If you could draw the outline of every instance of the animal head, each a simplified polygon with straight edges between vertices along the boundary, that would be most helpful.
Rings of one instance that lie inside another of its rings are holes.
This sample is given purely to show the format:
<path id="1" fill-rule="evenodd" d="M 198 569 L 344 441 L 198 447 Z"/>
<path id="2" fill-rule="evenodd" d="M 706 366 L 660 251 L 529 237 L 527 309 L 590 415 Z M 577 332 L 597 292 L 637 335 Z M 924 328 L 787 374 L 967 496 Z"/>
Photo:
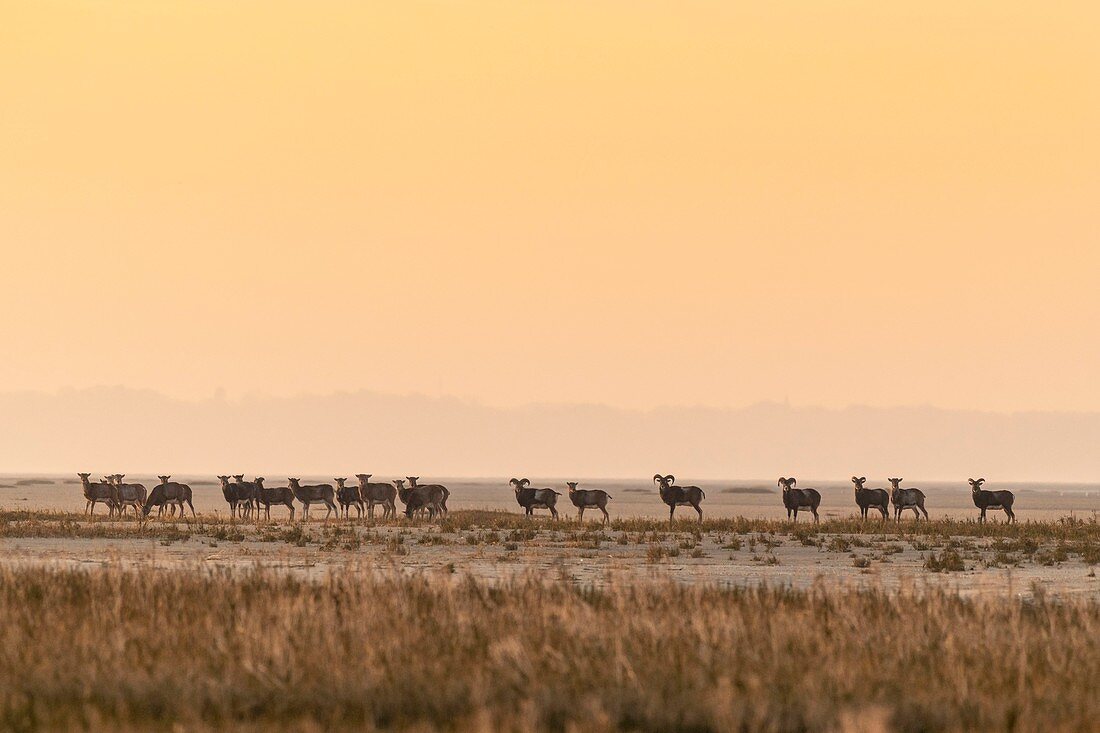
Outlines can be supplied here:
<path id="1" fill-rule="evenodd" d="M 245 475 L 243 474 L 239 474 L 241 475 L 234 475 L 233 478 L 234 478 L 236 482 L 240 483 L 244 482 Z"/>
<path id="2" fill-rule="evenodd" d="M 888 482 L 889 481 L 893 490 L 899 489 L 899 484 L 905 479 L 901 478 L 888 478 Z"/>
<path id="3" fill-rule="evenodd" d="M 344 485 L 347 480 L 347 478 L 336 478 L 332 479 L 334 480 L 339 488 L 342 489 L 344 488 Z"/>
<path id="4" fill-rule="evenodd" d="M 263 477 L 255 477 L 254 482 L 259 488 L 263 488 L 262 484 L 265 480 L 265 478 Z"/>
<path id="5" fill-rule="evenodd" d="M 157 477 L 160 481 L 162 485 L 163 484 L 169 483 L 168 482 L 171 477 L 171 475 L 162 475 Z"/>
<path id="6" fill-rule="evenodd" d="M 101 481 L 113 486 L 114 484 L 114 475 L 102 476 Z"/>
<path id="7" fill-rule="evenodd" d="M 576 488 L 578 484 L 578 482 L 567 482 L 567 485 L 569 489 L 569 492 L 572 493 L 576 491 Z"/>
<path id="8" fill-rule="evenodd" d="M 229 476 L 220 475 L 217 477 L 221 483 L 223 488 L 229 486 Z"/>
<path id="9" fill-rule="evenodd" d="M 403 490 L 404 488 L 405 481 L 401 479 L 396 479 L 392 481 L 392 482 L 398 490 Z"/>
<path id="10" fill-rule="evenodd" d="M 89 473 L 77 473 L 78 477 L 80 477 L 82 481 L 83 482 L 88 480 L 91 474 Z"/>
<path id="11" fill-rule="evenodd" d="M 123 480 L 125 476 L 124 474 L 116 474 L 115 477 L 116 480 L 121 483 Z"/>
<path id="12" fill-rule="evenodd" d="M 983 477 L 976 480 L 974 479 L 969 479 L 969 483 L 972 487 L 972 491 L 976 493 L 981 490 L 981 485 L 986 481 Z"/>
<path id="13" fill-rule="evenodd" d="M 784 477 L 780 477 L 778 480 L 777 486 L 782 487 L 783 492 L 787 492 L 796 486 L 797 481 L 795 477 L 788 478 Z"/>
<path id="14" fill-rule="evenodd" d="M 853 476 L 851 479 L 857 491 L 864 488 L 864 485 L 866 481 L 866 477 L 859 477 Z"/>
<path id="15" fill-rule="evenodd" d="M 655 474 L 653 478 L 654 482 L 659 485 L 659 488 L 665 489 L 670 487 L 675 483 L 675 479 L 674 475 L 663 476 L 659 474 Z"/>
<path id="16" fill-rule="evenodd" d="M 356 474 L 356 478 L 362 483 L 367 483 L 373 474 Z"/>
<path id="17" fill-rule="evenodd" d="M 513 486 L 515 491 L 519 491 L 527 486 L 531 483 L 529 479 L 525 478 L 521 479 L 512 478 L 509 483 Z"/>
<path id="18" fill-rule="evenodd" d="M 407 476 L 406 479 L 411 486 L 415 487 L 420 477 L 416 476 Z"/>
<path id="19" fill-rule="evenodd" d="M 293 477 L 288 477 L 288 482 L 291 487 L 298 487 L 300 479 Z"/>

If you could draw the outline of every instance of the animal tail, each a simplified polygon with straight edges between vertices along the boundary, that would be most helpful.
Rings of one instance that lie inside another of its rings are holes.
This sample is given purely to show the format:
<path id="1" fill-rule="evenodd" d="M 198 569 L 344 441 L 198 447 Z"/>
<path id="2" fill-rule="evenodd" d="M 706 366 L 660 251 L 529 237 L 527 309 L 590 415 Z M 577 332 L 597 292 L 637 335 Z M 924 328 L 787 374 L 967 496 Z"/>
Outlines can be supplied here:
<path id="1" fill-rule="evenodd" d="M 704 498 L 706 498 L 705 490 L 704 492 L 701 488 L 700 491 L 702 498 L 706 499 Z"/>

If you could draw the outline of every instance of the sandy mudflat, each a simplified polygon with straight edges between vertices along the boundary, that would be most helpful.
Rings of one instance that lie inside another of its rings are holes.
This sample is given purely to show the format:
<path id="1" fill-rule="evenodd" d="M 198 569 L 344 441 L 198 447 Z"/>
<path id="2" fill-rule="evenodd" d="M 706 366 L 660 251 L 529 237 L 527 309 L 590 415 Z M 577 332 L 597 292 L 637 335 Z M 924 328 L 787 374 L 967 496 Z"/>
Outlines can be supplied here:
<path id="1" fill-rule="evenodd" d="M 471 527 L 445 532 L 428 525 L 371 527 L 354 524 L 311 522 L 303 537 L 273 539 L 271 533 L 287 532 L 287 525 L 180 525 L 180 538 L 155 536 L 171 525 L 151 522 L 153 537 L 11 537 L 0 539 L 0 564 L 21 565 L 216 568 L 238 573 L 258 566 L 315 577 L 327 574 L 421 573 L 450 578 L 473 577 L 492 582 L 533 574 L 550 580 L 597 586 L 609 584 L 674 583 L 751 586 L 764 584 L 805 588 L 817 584 L 855 588 L 870 586 L 891 589 L 928 585 L 945 586 L 965 594 L 1031 595 L 1035 583 L 1050 593 L 1100 599 L 1100 580 L 1079 551 L 1058 552 L 1058 542 L 1041 543 L 1027 551 L 997 552 L 997 538 L 820 533 L 810 537 L 788 533 L 705 531 L 697 534 L 682 526 L 674 532 L 641 533 L 576 525 L 538 526 L 516 530 Z M 954 551 L 966 569 L 935 573 L 926 568 L 926 558 Z"/>

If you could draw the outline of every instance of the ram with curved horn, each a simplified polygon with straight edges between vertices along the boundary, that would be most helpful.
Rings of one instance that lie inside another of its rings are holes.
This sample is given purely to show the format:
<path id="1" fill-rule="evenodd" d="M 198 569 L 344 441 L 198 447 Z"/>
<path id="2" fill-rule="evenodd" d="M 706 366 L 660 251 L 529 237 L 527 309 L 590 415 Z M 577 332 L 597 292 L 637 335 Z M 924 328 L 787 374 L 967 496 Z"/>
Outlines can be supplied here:
<path id="1" fill-rule="evenodd" d="M 533 516 L 534 508 L 548 508 L 553 519 L 558 519 L 556 504 L 560 493 L 550 488 L 532 488 L 530 479 L 524 478 L 520 479 L 512 478 L 509 482 L 514 488 L 517 503 L 524 508 L 526 517 Z"/>
<path id="2" fill-rule="evenodd" d="M 800 489 L 796 487 L 797 479 L 793 477 L 779 477 L 777 485 L 782 488 L 783 503 L 787 511 L 788 518 L 796 522 L 799 509 L 808 509 L 812 512 L 815 524 L 819 521 L 818 508 L 821 501 L 821 495 L 816 489 L 810 488 Z"/>
<path id="3" fill-rule="evenodd" d="M 1014 496 L 1013 492 L 1007 490 L 989 491 L 981 488 L 982 484 L 986 481 L 983 477 L 976 480 L 968 479 L 972 490 L 972 496 L 975 506 L 980 509 L 980 522 L 985 523 L 987 509 L 1003 509 L 1009 523 L 1015 523 L 1015 516 L 1013 510 Z"/>
<path id="4" fill-rule="evenodd" d="M 670 526 L 672 523 L 676 506 L 691 506 L 697 511 L 699 523 L 703 521 L 703 514 L 700 504 L 705 497 L 705 492 L 697 486 L 679 486 L 675 484 L 675 476 L 671 474 L 663 476 L 659 473 L 654 475 L 653 480 L 658 486 L 661 501 L 670 507 Z"/>
<path id="5" fill-rule="evenodd" d="M 887 521 L 889 505 L 889 493 L 883 488 L 864 488 L 867 478 L 853 476 L 851 479 L 854 485 L 855 500 L 860 510 L 862 518 L 866 520 L 870 509 L 880 511 L 883 522 Z"/>

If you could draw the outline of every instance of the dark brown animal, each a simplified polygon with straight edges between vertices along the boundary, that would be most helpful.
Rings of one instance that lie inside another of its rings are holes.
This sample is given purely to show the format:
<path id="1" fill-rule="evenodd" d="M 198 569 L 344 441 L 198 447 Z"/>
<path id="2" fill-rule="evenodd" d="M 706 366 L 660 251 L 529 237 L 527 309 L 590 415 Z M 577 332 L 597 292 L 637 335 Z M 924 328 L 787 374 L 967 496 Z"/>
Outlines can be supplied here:
<path id="1" fill-rule="evenodd" d="M 113 486 L 115 507 L 120 517 L 127 506 L 133 507 L 136 519 L 147 497 L 147 488 L 141 483 L 124 483 L 125 474 L 116 474 L 108 478 Z"/>
<path id="2" fill-rule="evenodd" d="M 924 506 L 925 496 L 919 488 L 909 488 L 903 489 L 899 486 L 903 478 L 889 478 L 888 480 L 891 484 L 890 498 L 894 507 L 896 521 L 900 523 L 900 516 L 905 509 L 912 509 L 917 519 L 923 514 L 926 520 L 930 518 Z"/>
<path id="3" fill-rule="evenodd" d="M 702 522 L 703 514 L 700 504 L 705 497 L 703 490 L 696 486 L 676 486 L 674 475 L 665 475 L 655 474 L 653 480 L 658 486 L 661 500 L 670 507 L 670 526 L 673 522 L 674 511 L 677 506 L 692 506 L 698 512 L 698 521 Z"/>
<path id="4" fill-rule="evenodd" d="M 367 514 L 370 519 L 374 519 L 374 508 L 377 503 L 383 507 L 383 519 L 396 516 L 395 500 L 397 496 L 397 492 L 395 486 L 389 483 L 379 482 L 370 482 L 371 474 L 356 474 L 359 484 L 360 501 L 366 505 Z"/>
<path id="5" fill-rule="evenodd" d="M 246 518 L 250 516 L 255 508 L 258 511 L 256 500 L 257 487 L 255 482 L 245 481 L 244 474 L 233 476 L 238 489 L 239 501 L 238 508 Z"/>
<path id="6" fill-rule="evenodd" d="M 418 485 L 419 477 L 411 476 L 406 477 L 413 489 L 422 487 L 431 489 L 433 495 L 439 495 L 438 508 L 444 515 L 448 513 L 446 502 L 449 497 L 449 491 L 445 486 L 437 484 Z"/>
<path id="7" fill-rule="evenodd" d="M 427 511 L 429 520 L 441 515 L 445 512 L 441 506 L 443 495 L 439 490 L 439 486 L 434 485 L 410 486 L 406 495 L 406 517 L 411 518 L 420 511 Z"/>
<path id="8" fill-rule="evenodd" d="M 293 493 L 289 487 L 263 487 L 264 477 L 258 477 L 253 480 L 257 487 L 256 497 L 257 505 L 257 520 L 260 505 L 264 507 L 266 520 L 270 522 L 270 509 L 273 504 L 286 506 L 290 512 L 289 522 L 293 522 L 295 513 Z"/>
<path id="9" fill-rule="evenodd" d="M 866 481 L 866 477 L 857 477 L 853 476 L 851 480 L 855 486 L 855 500 L 860 510 L 863 519 L 867 520 L 869 508 L 881 512 L 882 520 L 886 521 L 888 516 L 889 500 L 889 493 L 884 489 L 879 488 L 867 489 L 863 486 Z"/>
<path id="10" fill-rule="evenodd" d="M 224 498 L 229 506 L 231 519 L 235 519 L 238 515 L 239 506 L 241 503 L 241 488 L 239 484 L 230 482 L 230 476 L 219 475 L 218 478 L 220 482 Z"/>
<path id="11" fill-rule="evenodd" d="M 325 521 L 335 512 L 339 517 L 339 512 L 334 501 L 335 490 L 330 484 L 307 485 L 303 486 L 298 478 L 288 478 L 289 487 L 298 501 L 303 504 L 303 521 L 308 521 L 308 517 L 310 505 L 314 503 L 324 503 L 328 509 L 326 514 Z"/>
<path id="12" fill-rule="evenodd" d="M 606 508 L 608 501 L 613 498 L 605 491 L 597 489 L 577 489 L 578 482 L 567 482 L 570 501 L 579 509 L 578 521 L 583 521 L 583 514 L 586 508 L 596 507 L 603 513 L 603 524 L 609 523 L 610 518 Z"/>
<path id="13" fill-rule="evenodd" d="M 362 517 L 364 507 L 358 487 L 352 486 L 345 486 L 347 478 L 333 478 L 337 485 L 335 494 L 344 517 L 348 518 L 350 514 L 350 509 L 353 505 L 357 510 L 358 518 Z"/>
<path id="14" fill-rule="evenodd" d="M 177 504 L 180 508 L 180 516 L 184 515 L 184 504 L 190 507 L 193 517 L 196 516 L 192 500 L 193 493 L 191 487 L 185 484 L 170 481 L 171 475 L 157 476 L 161 483 L 154 487 L 150 493 L 143 507 L 143 513 L 147 518 L 153 506 L 163 507 L 168 504 Z"/>
<path id="15" fill-rule="evenodd" d="M 1005 490 L 991 491 L 982 489 L 981 485 L 986 481 L 983 477 L 976 480 L 968 479 L 972 489 L 972 497 L 976 507 L 980 508 L 980 522 L 985 523 L 987 509 L 1003 509 L 1009 523 L 1015 523 L 1015 516 L 1013 511 L 1014 495 L 1011 491 Z"/>
<path id="16" fill-rule="evenodd" d="M 819 521 L 818 510 L 821 500 L 820 493 L 814 488 L 800 489 L 795 488 L 797 482 L 795 478 L 779 477 L 778 486 L 782 487 L 783 503 L 787 510 L 788 518 L 797 521 L 797 515 L 800 508 L 807 508 L 812 512 L 815 523 Z"/>
<path id="17" fill-rule="evenodd" d="M 93 483 L 89 481 L 90 473 L 77 473 L 81 480 L 84 495 L 86 499 L 86 514 L 94 514 L 94 510 L 95 504 L 101 502 L 108 506 L 109 514 L 113 514 L 113 504 L 114 500 L 112 487 L 105 481 Z"/>
<path id="18" fill-rule="evenodd" d="M 554 520 L 558 519 L 558 513 L 556 509 L 556 502 L 561 493 L 549 488 L 530 488 L 530 480 L 526 478 L 520 479 L 512 478 L 509 483 L 514 487 L 517 503 L 524 508 L 526 516 L 532 516 L 535 508 L 548 508 Z"/>

